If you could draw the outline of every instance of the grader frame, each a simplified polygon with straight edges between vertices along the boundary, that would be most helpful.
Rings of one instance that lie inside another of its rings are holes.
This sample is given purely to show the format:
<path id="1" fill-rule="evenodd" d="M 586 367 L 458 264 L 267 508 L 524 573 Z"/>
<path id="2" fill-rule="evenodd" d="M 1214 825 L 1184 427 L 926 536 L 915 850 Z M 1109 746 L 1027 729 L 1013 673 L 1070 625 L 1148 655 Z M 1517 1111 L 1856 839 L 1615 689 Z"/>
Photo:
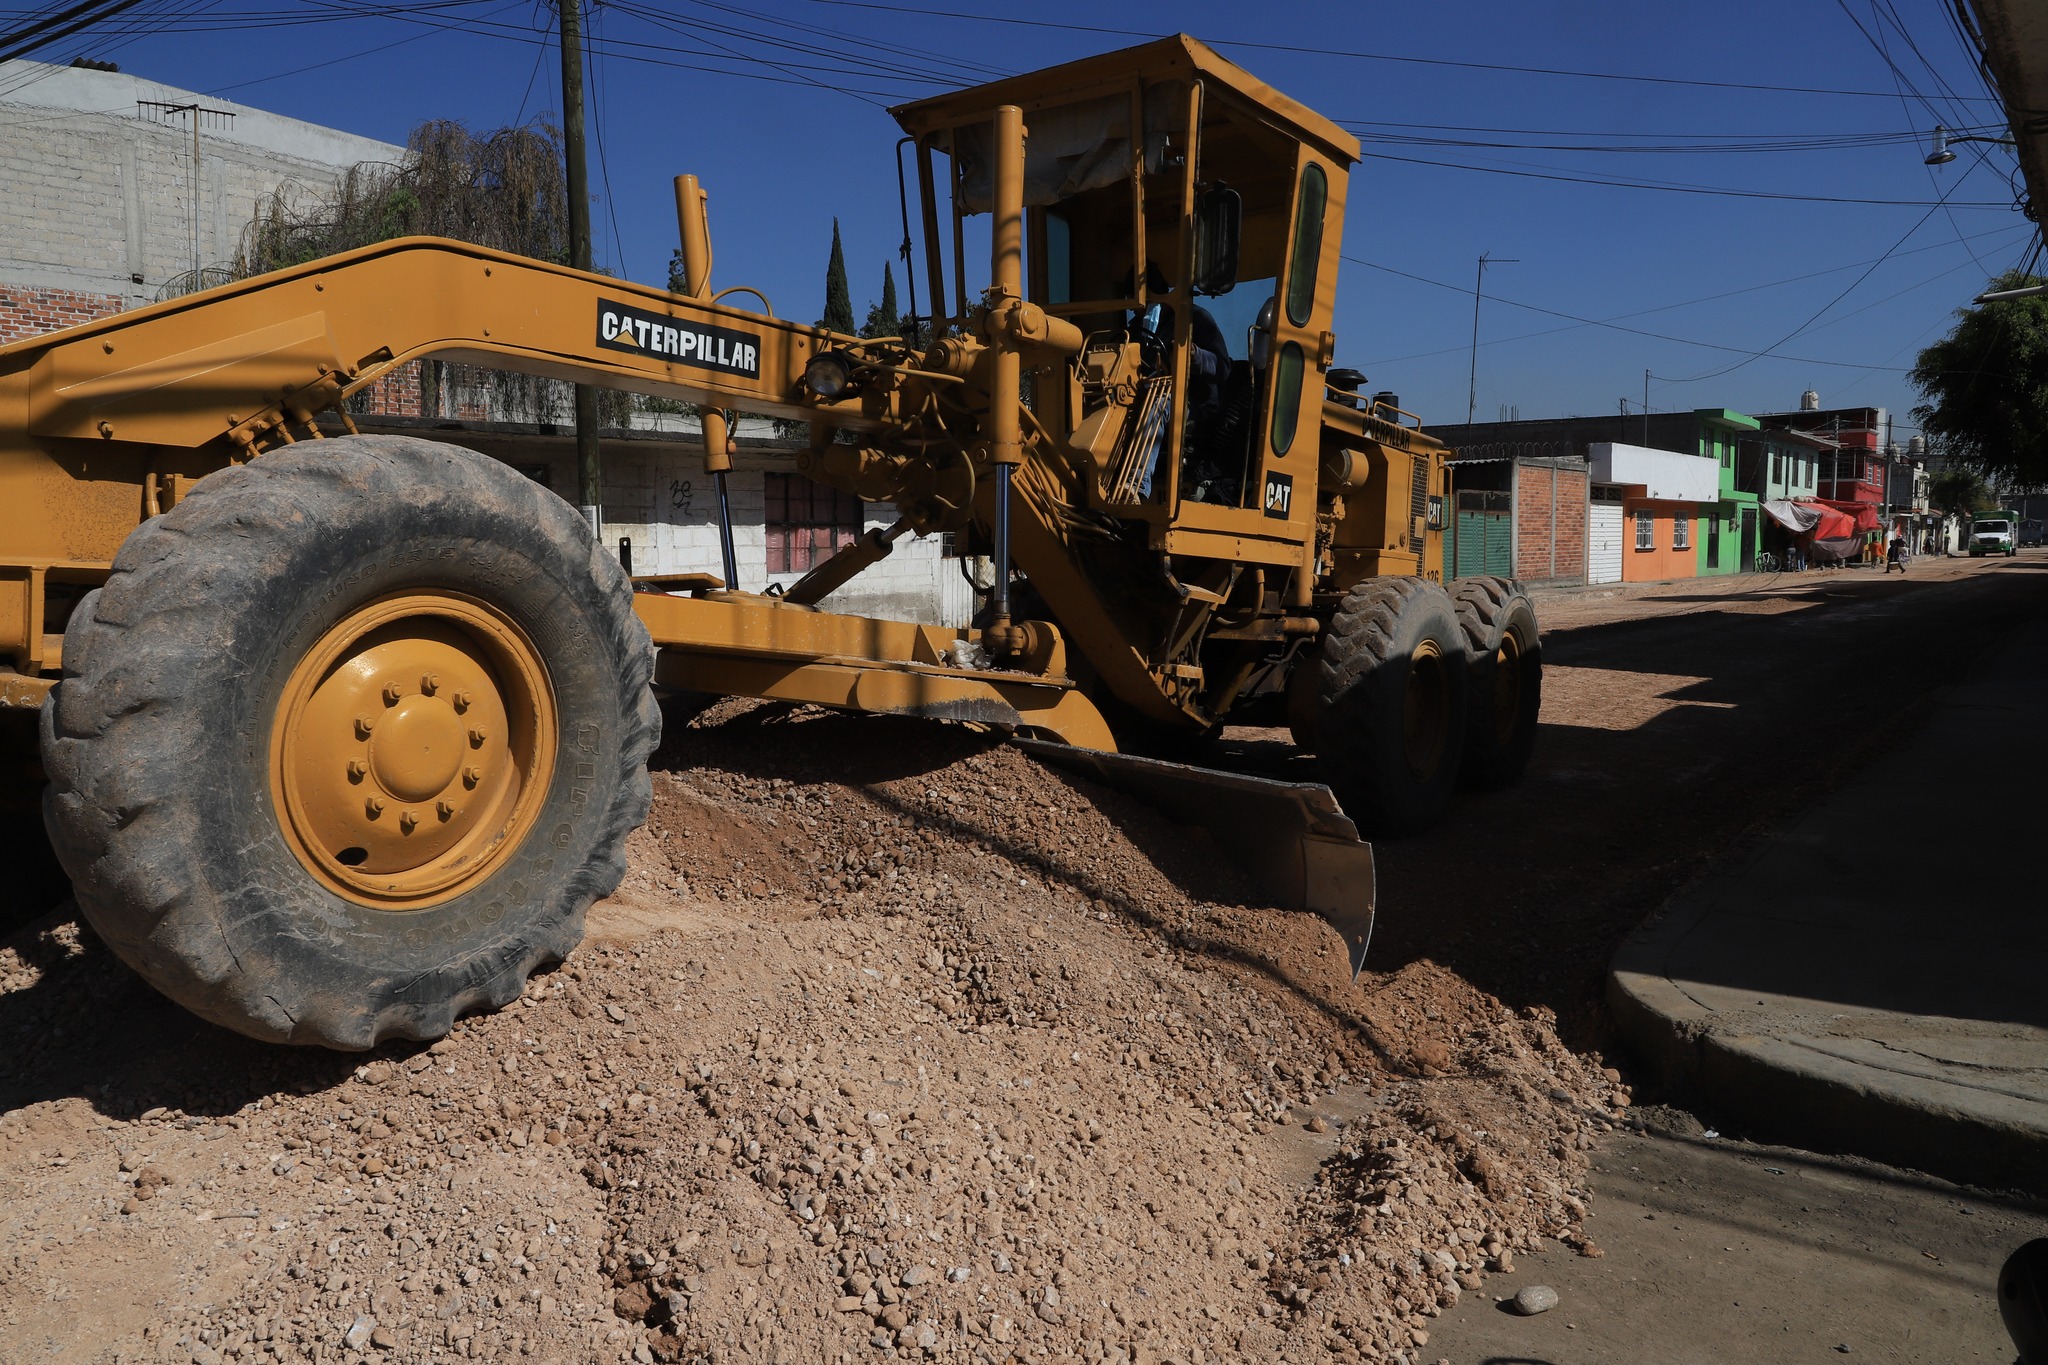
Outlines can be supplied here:
<path id="1" fill-rule="evenodd" d="M 1441 586 L 1445 452 L 1385 395 L 1361 399 L 1358 375 L 1335 371 L 1332 317 L 1345 186 L 1357 144 L 1336 127 L 1182 36 L 894 110 L 915 149 L 931 312 L 916 339 L 859 340 L 731 305 L 712 291 L 706 196 L 687 175 L 675 185 L 687 280 L 676 294 L 441 239 L 393 240 L 0 349 L 0 711 L 43 711 L 43 747 L 70 745 L 64 773 L 88 772 L 95 734 L 133 725 L 110 644 L 76 668 L 66 649 L 132 626 L 95 588 L 179 553 L 157 527 L 234 533 L 228 489 L 262 492 L 274 524 L 292 479 L 237 482 L 222 471 L 313 468 L 329 444 L 374 484 L 383 466 L 358 454 L 344 400 L 406 362 L 431 356 L 702 404 L 706 470 L 721 484 L 730 465 L 728 407 L 811 424 L 804 472 L 900 512 L 778 597 L 738 591 L 727 521 L 723 571 L 641 579 L 630 605 L 654 646 L 656 686 L 979 723 L 1110 755 L 1130 739 L 1195 738 L 1240 715 L 1285 721 L 1330 758 L 1339 793 L 1387 817 L 1432 816 L 1460 765 L 1468 646 L 1483 661 L 1512 617 L 1515 658 L 1534 658 L 1534 619 L 1504 590 L 1458 620 Z M 504 911 L 458 915 L 547 820 L 493 827 L 463 807 L 463 791 L 546 785 L 579 806 L 600 767 L 529 733 L 517 753 L 470 725 L 467 743 L 498 766 L 464 767 L 463 723 L 431 661 L 482 680 L 498 665 L 548 669 L 548 628 L 486 601 L 497 589 L 472 569 L 462 588 L 422 608 L 416 641 L 382 607 L 340 604 L 333 664 L 271 663 L 290 696 L 250 698 L 236 734 L 269 727 L 275 819 L 325 895 L 310 913 L 349 920 L 321 951 L 385 931 L 364 910 L 446 915 L 457 939 Z M 367 1017 L 311 1026 L 276 994 L 222 1004 L 210 949 L 164 948 L 169 931 L 127 923 L 121 897 L 163 884 L 138 875 L 116 887 L 124 800 L 117 774 L 99 795 L 51 789 L 52 830 L 122 953 L 193 1007 L 248 1031 L 359 1047 L 389 1031 L 431 1034 L 450 1005 L 389 1001 Z M 1251 802 L 1296 810 L 1278 881 L 1340 924 L 1357 962 L 1371 928 L 1371 857 L 1329 798 L 1232 778 L 1209 823 L 1272 845 L 1274 824 L 1236 818 Z M 952 630 L 832 614 L 817 604 L 907 533 L 961 535 L 999 566 L 985 621 Z M 1471 730 L 1524 745 L 1536 698 L 1518 670 L 1486 688 L 1501 700 Z M 498 1004 L 560 935 L 497 950 L 490 979 L 450 998 Z M 435 791 L 447 847 L 432 866 L 399 867 L 415 828 L 433 836 Z M 374 754 L 377 688 L 418 752 Z M 968 223 L 988 215 L 989 284 L 969 290 Z M 1202 302 L 1223 308 L 1236 288 L 1248 355 L 1237 358 Z M 284 731 L 299 705 L 333 713 L 330 738 L 300 740 Z M 553 855 L 524 862 L 529 877 L 563 875 Z M 616 847 L 591 848 L 587 867 L 615 865 Z M 408 951 L 432 939 L 415 917 Z"/>

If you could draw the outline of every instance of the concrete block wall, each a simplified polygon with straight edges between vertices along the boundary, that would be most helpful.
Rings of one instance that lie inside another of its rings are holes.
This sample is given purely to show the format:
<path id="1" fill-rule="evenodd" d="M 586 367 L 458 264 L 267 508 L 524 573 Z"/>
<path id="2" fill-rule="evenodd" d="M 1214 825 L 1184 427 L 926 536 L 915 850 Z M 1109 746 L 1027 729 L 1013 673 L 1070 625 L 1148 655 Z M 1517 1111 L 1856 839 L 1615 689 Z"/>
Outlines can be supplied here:
<path id="1" fill-rule="evenodd" d="M 1516 468 L 1515 525 L 1515 576 L 1526 581 L 1583 581 L 1587 571 L 1588 474 L 1585 468 L 1544 464 L 1520 464 Z"/>
<path id="2" fill-rule="evenodd" d="M 155 299 L 159 287 L 193 266 L 192 231 L 196 213 L 202 266 L 221 266 L 234 257 L 257 204 L 285 185 L 328 186 L 347 168 L 363 161 L 397 161 L 404 153 L 399 147 L 123 74 L 13 61 L 0 64 L 0 199 L 0 284 L 120 297 L 129 308 Z M 199 181 L 194 185 L 190 115 L 153 116 L 137 102 L 191 103 L 231 112 L 235 117 L 201 119 Z"/>

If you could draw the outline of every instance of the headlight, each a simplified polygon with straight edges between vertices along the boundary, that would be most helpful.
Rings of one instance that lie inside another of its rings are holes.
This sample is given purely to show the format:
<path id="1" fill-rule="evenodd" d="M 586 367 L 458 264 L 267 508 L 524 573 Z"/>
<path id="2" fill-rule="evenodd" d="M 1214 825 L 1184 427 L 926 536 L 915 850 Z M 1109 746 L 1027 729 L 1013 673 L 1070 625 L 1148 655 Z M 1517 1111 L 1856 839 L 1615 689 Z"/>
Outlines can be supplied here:
<path id="1" fill-rule="evenodd" d="M 828 351 L 815 357 L 806 365 L 801 382 L 807 391 L 821 400 L 832 401 L 844 396 L 852 388 L 853 376 L 852 366 L 843 354 Z"/>

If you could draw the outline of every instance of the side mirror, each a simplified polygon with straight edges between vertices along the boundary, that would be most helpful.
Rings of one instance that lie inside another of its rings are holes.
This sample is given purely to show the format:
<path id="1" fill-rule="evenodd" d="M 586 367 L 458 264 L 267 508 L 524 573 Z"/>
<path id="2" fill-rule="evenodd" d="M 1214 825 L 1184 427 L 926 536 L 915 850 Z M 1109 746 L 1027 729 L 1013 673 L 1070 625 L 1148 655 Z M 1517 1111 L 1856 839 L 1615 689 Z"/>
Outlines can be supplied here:
<path id="1" fill-rule="evenodd" d="M 1216 296 L 1227 293 L 1236 285 L 1242 217 L 1242 199 L 1237 191 L 1220 184 L 1199 193 L 1195 207 L 1195 268 L 1193 292 L 1198 295 Z"/>

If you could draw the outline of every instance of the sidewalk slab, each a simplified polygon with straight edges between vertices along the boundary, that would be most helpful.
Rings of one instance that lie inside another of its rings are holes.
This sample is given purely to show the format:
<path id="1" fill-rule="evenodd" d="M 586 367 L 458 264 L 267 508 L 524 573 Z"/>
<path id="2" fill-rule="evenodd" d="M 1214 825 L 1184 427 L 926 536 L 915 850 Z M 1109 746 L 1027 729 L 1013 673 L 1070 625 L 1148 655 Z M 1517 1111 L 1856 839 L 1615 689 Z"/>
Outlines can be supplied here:
<path id="1" fill-rule="evenodd" d="M 2023 759 L 2048 733 L 2048 600 L 2041 602 L 1938 706 L 1921 730 L 1744 858 L 1686 888 L 1621 946 L 1614 960 L 1607 994 L 1621 1038 L 1676 1096 L 1764 1137 L 1901 1164 L 1969 1183 L 2048 1193 L 2048 896 L 2038 854 L 2048 830 L 2041 772 Z"/>

